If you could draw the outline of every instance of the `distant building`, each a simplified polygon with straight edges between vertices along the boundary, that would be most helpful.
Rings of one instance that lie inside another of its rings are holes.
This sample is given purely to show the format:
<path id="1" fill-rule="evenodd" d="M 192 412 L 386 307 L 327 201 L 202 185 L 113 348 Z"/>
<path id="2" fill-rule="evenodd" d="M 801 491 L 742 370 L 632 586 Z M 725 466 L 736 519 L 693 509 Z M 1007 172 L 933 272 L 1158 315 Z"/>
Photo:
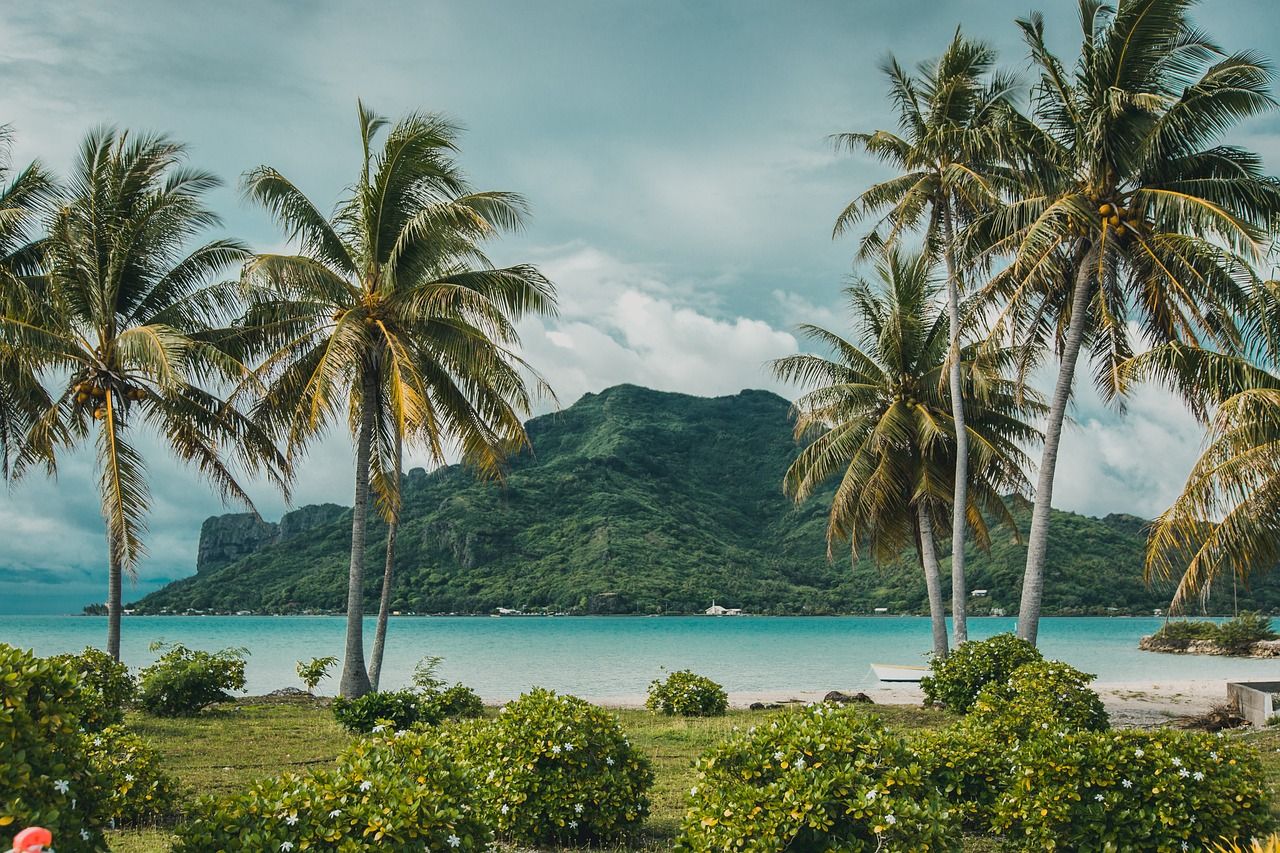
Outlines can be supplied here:
<path id="1" fill-rule="evenodd" d="M 874 613 L 881 614 L 888 613 L 890 608 L 885 607 L 874 607 Z"/>
<path id="2" fill-rule="evenodd" d="M 742 615 L 743 611 L 739 608 L 727 608 L 717 605 L 713 599 L 713 604 L 704 611 L 707 616 L 733 616 Z"/>
<path id="3" fill-rule="evenodd" d="M 971 597 L 977 598 L 982 597 L 987 597 L 989 593 L 989 589 L 975 589 L 970 592 Z"/>

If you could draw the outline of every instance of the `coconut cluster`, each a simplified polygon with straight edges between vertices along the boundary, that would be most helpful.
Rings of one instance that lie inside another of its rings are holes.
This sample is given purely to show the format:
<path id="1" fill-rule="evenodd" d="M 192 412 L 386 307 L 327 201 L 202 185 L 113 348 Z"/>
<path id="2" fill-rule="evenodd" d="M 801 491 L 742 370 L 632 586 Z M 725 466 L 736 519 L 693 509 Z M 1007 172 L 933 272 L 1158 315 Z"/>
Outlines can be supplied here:
<path id="1" fill-rule="evenodd" d="M 108 394 L 126 401 L 136 402 L 145 399 L 149 393 L 145 388 L 125 382 L 108 382 L 101 379 L 87 379 L 77 383 L 74 387 L 74 401 L 76 405 L 84 407 L 93 406 L 92 415 L 95 419 L 102 420 L 106 415 Z"/>

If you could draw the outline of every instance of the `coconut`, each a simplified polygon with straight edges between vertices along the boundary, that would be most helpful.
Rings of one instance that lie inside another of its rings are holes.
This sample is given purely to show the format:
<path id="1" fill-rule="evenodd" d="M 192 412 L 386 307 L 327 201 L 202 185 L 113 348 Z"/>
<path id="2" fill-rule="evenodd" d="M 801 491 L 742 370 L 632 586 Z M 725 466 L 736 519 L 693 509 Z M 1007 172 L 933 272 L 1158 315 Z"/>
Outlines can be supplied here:
<path id="1" fill-rule="evenodd" d="M 1112 215 L 1114 211 L 1114 207 L 1108 203 L 1104 203 L 1099 208 L 1099 213 L 1104 217 L 1108 217 Z"/>
<path id="2" fill-rule="evenodd" d="M 94 410 L 93 415 L 94 418 L 100 420 L 104 418 L 106 414 L 106 409 L 101 407 Z"/>

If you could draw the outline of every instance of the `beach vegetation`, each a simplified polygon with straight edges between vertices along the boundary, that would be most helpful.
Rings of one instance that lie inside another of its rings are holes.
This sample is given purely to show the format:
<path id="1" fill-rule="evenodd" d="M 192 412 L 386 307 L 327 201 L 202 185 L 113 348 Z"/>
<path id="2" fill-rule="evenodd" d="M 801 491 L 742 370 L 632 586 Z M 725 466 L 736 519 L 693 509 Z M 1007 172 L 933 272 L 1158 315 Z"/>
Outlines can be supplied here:
<path id="1" fill-rule="evenodd" d="M 950 851 L 960 849 L 960 813 L 950 807 L 906 741 L 858 709 L 822 704 L 778 714 L 734 733 L 701 757 L 696 764 L 697 776 L 688 796 L 688 810 L 675 849 L 692 853 L 743 849 L 776 850 L 834 849 L 869 852 L 881 850 Z"/>
<path id="2" fill-rule="evenodd" d="M 59 839 L 59 849 L 74 853 L 95 853 L 102 850 L 107 794 L 88 753 L 80 721 L 93 694 L 83 688 L 76 668 L 64 662 L 39 658 L 29 652 L 0 643 L 0 835 L 29 826 L 45 826 Z"/>
<path id="3" fill-rule="evenodd" d="M 358 120 L 362 161 L 354 182 L 329 219 L 280 171 L 265 165 L 248 172 L 242 183 L 246 198 L 271 213 L 298 251 L 257 254 L 243 268 L 241 284 L 250 303 L 243 325 L 245 344 L 261 361 L 245 392 L 257 395 L 255 419 L 282 440 L 291 459 L 298 456 L 335 422 L 347 423 L 355 440 L 355 480 L 346 592 L 347 634 L 339 692 L 352 699 L 370 691 L 363 632 L 367 525 L 372 501 L 385 522 L 399 523 L 401 483 L 400 456 L 403 443 L 422 451 L 437 465 L 455 450 L 473 473 L 499 479 L 509 454 L 528 445 L 521 418 L 530 412 L 532 394 L 547 387 L 518 355 L 517 321 L 526 315 L 554 312 L 554 287 L 533 265 L 494 268 L 481 245 L 498 234 L 519 228 L 525 216 L 525 200 L 508 192 L 474 192 L 456 162 L 459 128 L 440 115 L 413 113 L 392 125 L 360 102 Z M 389 536 L 383 589 L 392 584 L 394 536 Z"/>
<path id="4" fill-rule="evenodd" d="M 217 703 L 230 701 L 233 697 L 229 691 L 243 691 L 245 687 L 245 669 L 247 650 L 240 648 L 228 648 L 213 652 L 191 649 L 180 643 L 168 644 L 159 642 L 151 644 L 152 651 L 161 651 L 157 661 L 139 671 L 138 705 L 148 713 L 163 717 L 190 717 Z"/>
<path id="5" fill-rule="evenodd" d="M 728 696 L 721 684 L 686 669 L 670 673 L 665 679 L 656 679 L 650 683 L 646 699 L 646 707 L 657 713 L 690 717 L 720 716 L 726 714 L 728 707 Z"/>
<path id="6" fill-rule="evenodd" d="M 314 657 L 307 661 L 298 661 L 296 665 L 296 672 L 306 688 L 308 693 L 313 693 L 321 681 L 329 677 L 331 669 L 338 663 L 338 659 L 332 655 L 323 657 Z"/>
<path id="7" fill-rule="evenodd" d="M 1215 853 L 1280 853 L 1280 834 L 1272 834 L 1265 837 L 1257 837 L 1241 841 L 1232 841 L 1216 844 L 1210 849 Z"/>
<path id="8" fill-rule="evenodd" d="M 436 673 L 443 658 L 427 655 L 416 665 L 413 676 L 414 688 L 395 691 L 373 691 L 355 699 L 337 697 L 332 706 L 335 719 L 348 731 L 361 733 L 408 729 L 415 726 L 432 726 L 447 720 L 470 719 L 482 716 L 484 712 L 483 702 L 475 691 L 459 682 L 449 687 Z"/>
<path id="9" fill-rule="evenodd" d="M 1242 655 L 1248 654 L 1255 644 L 1262 641 L 1276 640 L 1279 636 L 1275 630 L 1270 616 L 1254 612 L 1245 612 L 1234 618 L 1220 622 L 1201 620 L 1169 620 L 1151 636 L 1150 646 L 1157 650 L 1187 650 L 1193 641 L 1207 641 L 1226 654 Z"/>
<path id="10" fill-rule="evenodd" d="M 466 766 L 458 764 L 431 732 L 412 732 L 356 741 L 339 756 L 333 766 L 257 780 L 236 793 L 198 799 L 176 832 L 172 853 L 205 853 L 212 850 L 239 851 L 359 850 L 367 846 L 391 850 L 482 851 L 488 849 L 493 832 L 478 801 L 475 775 Z"/>
<path id="11" fill-rule="evenodd" d="M 996 803 L 1003 788 L 1009 781 L 1012 764 L 1010 740 L 997 731 L 966 720 L 940 729 L 928 728 L 914 730 L 907 733 L 909 745 L 934 786 L 945 798 L 965 829 L 976 832 L 990 832 Z"/>
<path id="12" fill-rule="evenodd" d="M 126 711 L 134 702 L 137 690 L 137 682 L 127 666 L 99 649 L 87 646 L 81 653 L 52 656 L 50 660 L 70 666 L 79 676 L 82 687 L 90 697 L 81 716 L 80 726 L 91 733 L 122 723 Z"/>
<path id="13" fill-rule="evenodd" d="M 948 639 L 935 531 L 953 498 L 954 431 L 945 375 L 948 346 L 948 317 L 938 301 L 932 261 L 925 255 L 907 255 L 894 248 L 878 261 L 876 283 L 861 280 L 845 289 L 856 341 L 814 325 L 801 325 L 800 333 L 833 355 L 799 354 L 773 361 L 774 375 L 805 390 L 794 403 L 795 437 L 804 444 L 784 477 L 784 490 L 800 504 L 833 480 L 837 482 L 829 507 L 827 530 L 828 558 L 843 544 L 854 558 L 863 546 L 877 563 L 887 563 L 912 546 L 926 581 L 936 660 L 947 657 Z M 986 518 L 1017 531 L 1003 496 L 1027 490 L 1025 446 L 1039 436 L 1030 422 L 1042 411 L 1035 394 L 1021 392 L 1003 370 L 1016 358 L 1012 350 L 977 350 L 972 346 L 965 351 L 967 431 L 984 450 L 970 461 L 969 516 L 977 546 L 989 547 L 991 537 Z"/>
<path id="14" fill-rule="evenodd" d="M 1060 733 L 1017 742 L 1010 779 L 995 809 L 994 827 L 1020 848 L 1040 850 L 1148 850 L 1166 853 L 1207 847 L 1221 839 L 1261 834 L 1269 825 L 1267 784 L 1257 753 L 1233 739 L 1202 733 L 1161 729 Z"/>
<path id="15" fill-rule="evenodd" d="M 985 640 L 966 643 L 946 659 L 934 661 L 931 673 L 921 680 L 921 687 L 928 702 L 961 714 L 968 712 L 984 687 L 990 684 L 1007 682 L 1017 669 L 1026 664 L 1043 661 L 1043 657 L 1032 644 L 1009 633 L 1001 633 Z"/>
<path id="16" fill-rule="evenodd" d="M 1005 680 L 990 681 L 981 689 L 967 713 L 972 724 L 996 733 L 1006 740 L 1027 738 L 1048 731 L 1105 731 L 1109 726 L 1109 717 L 1100 697 L 1088 687 L 1095 677 L 1060 661 L 1040 660 L 1021 665 Z"/>
<path id="17" fill-rule="evenodd" d="M 122 726 L 114 725 L 85 735 L 87 755 L 97 783 L 103 791 L 104 818 L 114 827 L 123 827 L 151 825 L 171 815 L 175 809 L 177 792 L 174 780 L 163 770 L 159 754 L 146 740 Z"/>
<path id="18" fill-rule="evenodd" d="M 522 846 L 563 845 L 572 846 L 616 840 L 638 830 L 649 813 L 654 773 L 648 760 L 631 742 L 614 713 L 574 697 L 536 688 L 503 707 L 495 719 L 471 721 L 444 727 L 444 733 L 454 739 L 453 749 L 459 761 L 475 770 L 480 793 L 501 839 Z"/>

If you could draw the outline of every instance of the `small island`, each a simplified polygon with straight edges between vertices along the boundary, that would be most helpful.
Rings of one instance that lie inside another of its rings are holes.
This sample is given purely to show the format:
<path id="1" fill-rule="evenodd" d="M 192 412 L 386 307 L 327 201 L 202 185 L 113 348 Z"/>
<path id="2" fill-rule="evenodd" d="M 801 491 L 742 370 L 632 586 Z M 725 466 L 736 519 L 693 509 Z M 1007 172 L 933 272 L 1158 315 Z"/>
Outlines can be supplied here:
<path id="1" fill-rule="evenodd" d="M 1244 613 L 1232 619 L 1221 623 L 1204 620 L 1187 620 L 1169 621 L 1154 634 L 1142 638 L 1139 643 L 1140 650 L 1164 653 L 1212 655 L 1261 658 L 1280 657 L 1280 637 L 1272 627 L 1270 617 L 1256 613 Z"/>

